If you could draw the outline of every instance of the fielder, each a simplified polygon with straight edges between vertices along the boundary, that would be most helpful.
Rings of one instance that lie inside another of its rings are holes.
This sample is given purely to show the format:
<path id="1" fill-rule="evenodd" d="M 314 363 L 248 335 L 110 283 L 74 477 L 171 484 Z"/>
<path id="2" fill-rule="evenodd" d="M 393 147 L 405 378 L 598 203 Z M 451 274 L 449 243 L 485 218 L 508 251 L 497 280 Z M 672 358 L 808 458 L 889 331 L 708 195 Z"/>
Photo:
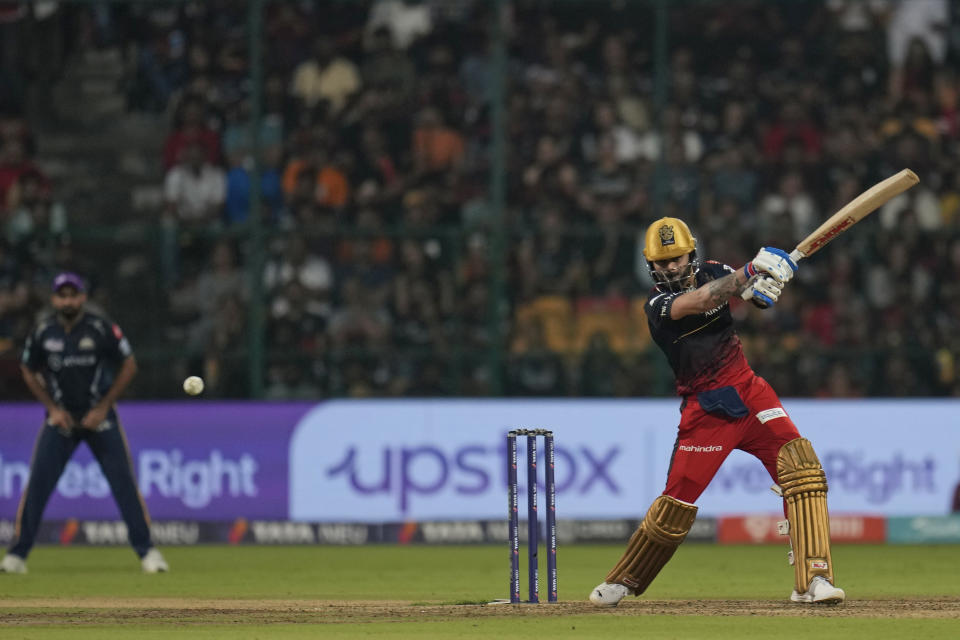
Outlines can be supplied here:
<path id="1" fill-rule="evenodd" d="M 56 316 L 42 320 L 26 341 L 21 367 L 25 383 L 46 409 L 46 419 L 36 442 L 29 477 L 18 511 L 15 536 L 0 566 L 0 573 L 27 573 L 26 559 L 35 541 L 44 509 L 68 461 L 81 442 L 87 443 L 103 471 L 127 527 L 130 542 L 141 561 L 142 570 L 147 573 L 166 572 L 169 568 L 161 553 L 152 544 L 147 510 L 137 487 L 125 436 L 115 409 L 116 400 L 134 377 L 137 367 L 130 345 L 118 325 L 85 310 L 86 288 L 83 279 L 71 272 L 62 272 L 53 280 L 51 302 Z"/>
<path id="2" fill-rule="evenodd" d="M 838 604 L 846 598 L 843 590 L 834 586 L 826 499 L 827 485 L 824 471 L 809 441 L 801 437 L 773 389 L 749 367 L 733 326 L 728 301 L 753 284 L 752 302 L 763 309 L 772 306 L 798 267 L 784 250 L 763 247 L 752 261 L 738 271 L 716 262 L 698 260 L 695 239 L 684 221 L 674 218 L 662 218 L 647 228 L 644 253 L 656 285 L 645 307 L 652 337 L 664 351 L 675 374 L 678 394 L 682 397 L 680 424 L 664 492 L 651 506 L 620 560 L 590 595 L 590 601 L 599 606 L 616 606 L 625 596 L 642 594 L 686 537 L 696 517 L 698 499 L 732 449 L 741 449 L 761 459 L 785 502 L 786 521 L 780 524 L 781 532 L 789 532 L 795 580 L 792 602 Z"/>

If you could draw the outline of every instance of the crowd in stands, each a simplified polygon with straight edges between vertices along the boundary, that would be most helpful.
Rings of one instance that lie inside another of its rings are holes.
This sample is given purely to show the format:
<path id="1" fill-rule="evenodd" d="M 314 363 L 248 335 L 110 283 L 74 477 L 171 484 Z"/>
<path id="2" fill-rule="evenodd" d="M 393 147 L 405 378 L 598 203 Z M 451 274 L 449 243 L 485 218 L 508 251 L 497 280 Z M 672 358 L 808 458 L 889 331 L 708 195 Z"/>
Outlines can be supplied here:
<path id="1" fill-rule="evenodd" d="M 165 342 L 183 357 L 180 368 L 204 375 L 213 396 L 245 396 L 250 305 L 261 305 L 265 316 L 267 397 L 275 398 L 398 395 L 642 396 L 672 394 L 671 376 L 648 335 L 642 306 L 651 284 L 641 252 L 643 229 L 661 214 L 687 219 L 699 241 L 700 255 L 739 267 L 764 244 L 790 249 L 825 217 L 881 178 L 910 166 L 922 182 L 802 267 L 777 307 L 764 313 L 738 302 L 731 303 L 750 361 L 783 395 L 832 397 L 960 395 L 960 95 L 958 23 L 946 0 L 669 2 L 666 72 L 658 75 L 653 3 L 509 2 L 504 88 L 506 210 L 500 216 L 492 205 L 494 64 L 489 3 L 476 0 L 374 0 L 367 2 L 272 2 L 265 10 L 261 119 L 253 121 L 245 3 L 221 1 L 109 9 L 98 15 L 100 25 L 132 58 L 126 90 L 130 110 L 166 114 L 171 128 L 157 156 L 163 169 L 159 275 L 167 293 Z M 0 248 L 2 334 L 15 344 L 25 326 L 9 327 L 8 309 L 30 309 L 30 274 L 17 274 L 24 243 L 64 232 L 67 219 L 49 195 L 56 190 L 30 162 L 28 121 L 21 114 L 0 131 L 0 203 L 6 242 Z M 250 194 L 258 191 L 267 252 L 257 278 L 264 300 L 251 297 Z"/>

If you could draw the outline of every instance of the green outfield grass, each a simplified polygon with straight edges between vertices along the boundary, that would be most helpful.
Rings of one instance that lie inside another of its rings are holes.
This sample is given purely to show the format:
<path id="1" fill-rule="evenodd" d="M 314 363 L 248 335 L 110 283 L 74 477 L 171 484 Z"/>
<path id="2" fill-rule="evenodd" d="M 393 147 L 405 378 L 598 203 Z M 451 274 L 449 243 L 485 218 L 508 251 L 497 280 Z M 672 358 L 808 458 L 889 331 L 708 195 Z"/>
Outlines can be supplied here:
<path id="1" fill-rule="evenodd" d="M 562 546 L 559 553 L 561 606 L 477 606 L 492 599 L 507 597 L 507 556 L 505 547 L 197 547 L 164 549 L 173 572 L 149 576 L 141 574 L 135 557 L 129 549 L 38 547 L 31 557 L 27 576 L 0 575 L 0 637 L 37 638 L 146 638 L 172 634 L 200 638 L 330 637 L 451 638 L 609 637 L 624 634 L 647 638 L 858 638 L 960 638 L 960 546 L 837 546 L 833 552 L 839 584 L 847 590 L 847 604 L 828 608 L 784 604 L 792 586 L 792 570 L 786 563 L 785 547 L 736 547 L 692 544 L 683 546 L 643 597 L 629 600 L 615 610 L 595 610 L 584 605 L 588 593 L 622 552 L 619 546 Z"/>

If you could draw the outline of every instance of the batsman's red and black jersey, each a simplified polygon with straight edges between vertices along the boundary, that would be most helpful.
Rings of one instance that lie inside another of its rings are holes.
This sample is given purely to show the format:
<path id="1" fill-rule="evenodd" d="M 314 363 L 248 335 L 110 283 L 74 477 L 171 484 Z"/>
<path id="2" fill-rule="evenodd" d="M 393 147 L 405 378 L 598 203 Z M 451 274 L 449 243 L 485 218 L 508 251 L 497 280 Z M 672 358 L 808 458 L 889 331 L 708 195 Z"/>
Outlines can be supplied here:
<path id="1" fill-rule="evenodd" d="M 753 373 L 744 356 L 741 343 L 734 330 L 732 317 L 727 303 L 701 314 L 688 316 L 675 320 L 670 317 L 673 301 L 683 293 L 663 293 L 654 289 L 645 306 L 646 313 L 652 337 L 666 355 L 675 375 L 678 394 L 685 395 L 734 384 Z M 714 261 L 705 261 L 696 275 L 696 286 L 700 287 L 711 281 L 733 273 L 733 268 Z"/>

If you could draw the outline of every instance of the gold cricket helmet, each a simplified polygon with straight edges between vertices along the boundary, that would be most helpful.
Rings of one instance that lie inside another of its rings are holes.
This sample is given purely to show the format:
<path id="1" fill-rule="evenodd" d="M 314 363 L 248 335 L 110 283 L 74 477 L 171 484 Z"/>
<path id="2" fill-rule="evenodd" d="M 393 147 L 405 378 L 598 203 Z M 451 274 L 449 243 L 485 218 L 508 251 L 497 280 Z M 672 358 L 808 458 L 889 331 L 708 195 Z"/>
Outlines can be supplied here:
<path id="1" fill-rule="evenodd" d="M 646 233 L 644 251 L 650 275 L 659 291 L 676 293 L 692 289 L 695 285 L 695 276 L 699 269 L 699 262 L 696 252 L 696 240 L 685 223 L 678 218 L 664 217 L 650 225 Z M 690 262 L 679 270 L 656 270 L 653 262 L 678 258 L 686 254 L 690 254 Z"/>
<path id="2" fill-rule="evenodd" d="M 644 254 L 647 260 L 651 262 L 676 258 L 696 250 L 696 241 L 686 223 L 677 218 L 665 217 L 654 222 L 648 227 L 645 238 Z"/>

